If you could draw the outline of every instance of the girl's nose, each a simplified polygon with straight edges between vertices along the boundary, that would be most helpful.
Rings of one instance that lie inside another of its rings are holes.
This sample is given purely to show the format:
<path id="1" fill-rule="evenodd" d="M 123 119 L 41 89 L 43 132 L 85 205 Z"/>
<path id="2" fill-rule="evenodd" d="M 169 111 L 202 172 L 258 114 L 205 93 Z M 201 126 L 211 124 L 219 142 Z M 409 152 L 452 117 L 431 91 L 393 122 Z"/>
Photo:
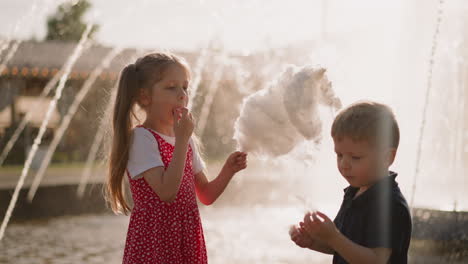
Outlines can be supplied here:
<path id="1" fill-rule="evenodd" d="M 187 92 L 183 90 L 183 91 L 180 92 L 178 96 L 179 100 L 185 100 L 188 96 L 187 97 Z"/>

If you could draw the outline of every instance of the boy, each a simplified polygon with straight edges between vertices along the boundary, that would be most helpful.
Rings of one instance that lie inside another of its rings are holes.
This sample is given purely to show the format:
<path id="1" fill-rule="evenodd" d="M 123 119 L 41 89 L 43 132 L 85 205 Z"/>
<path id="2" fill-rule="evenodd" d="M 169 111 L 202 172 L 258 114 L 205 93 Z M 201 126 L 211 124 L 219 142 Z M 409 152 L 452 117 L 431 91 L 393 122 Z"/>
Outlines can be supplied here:
<path id="1" fill-rule="evenodd" d="M 410 241 L 412 225 L 408 205 L 395 180 L 397 174 L 388 170 L 395 158 L 399 142 L 399 128 L 391 109 L 385 105 L 373 102 L 358 102 L 343 110 L 338 114 L 333 123 L 331 132 L 334 142 L 338 168 L 341 174 L 351 185 L 344 190 L 344 198 L 337 216 L 333 222 L 324 214 L 320 212 L 307 212 L 301 225 L 292 227 L 290 234 L 292 239 L 298 246 L 333 255 L 333 263 L 407 263 L 407 254 Z"/>

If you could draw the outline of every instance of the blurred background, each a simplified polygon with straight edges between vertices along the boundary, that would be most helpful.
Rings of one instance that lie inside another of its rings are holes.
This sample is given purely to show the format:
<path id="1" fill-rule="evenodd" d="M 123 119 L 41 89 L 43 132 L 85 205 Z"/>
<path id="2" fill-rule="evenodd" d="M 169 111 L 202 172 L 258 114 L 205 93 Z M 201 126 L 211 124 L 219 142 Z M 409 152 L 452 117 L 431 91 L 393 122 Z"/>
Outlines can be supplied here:
<path id="1" fill-rule="evenodd" d="M 142 0 L 126 1 L 82 0 L 78 1 L 38 0 L 0 0 L 0 215 L 3 222 L 0 231 L 0 263 L 120 263 L 129 217 L 111 215 L 102 197 L 101 187 L 105 177 L 103 143 L 106 139 L 104 113 L 121 69 L 143 54 L 156 50 L 168 50 L 186 58 L 192 69 L 191 95 L 192 111 L 197 121 L 196 133 L 201 140 L 209 177 L 215 177 L 228 154 L 236 149 L 234 124 L 239 115 L 244 98 L 270 85 L 288 64 L 324 66 L 334 90 L 344 106 L 362 99 L 376 100 L 391 105 L 399 122 L 401 137 L 397 158 L 391 169 L 399 173 L 397 180 L 412 209 L 414 226 L 410 255 L 410 263 L 465 263 L 468 259 L 468 202 L 466 169 L 468 165 L 468 90 L 468 2 L 464 0 L 355 0 L 296 0 L 286 1 L 242 0 L 238 1 L 216 0 Z M 300 221 L 306 209 L 320 209 L 333 218 L 337 213 L 346 183 L 337 170 L 329 130 L 334 113 L 323 106 L 319 111 L 323 126 L 321 144 L 303 142 L 288 154 L 274 158 L 249 155 L 249 167 L 237 175 L 218 202 L 211 207 L 200 206 L 210 263 L 331 263 L 331 257 L 299 248 L 289 240 L 288 227 Z"/>

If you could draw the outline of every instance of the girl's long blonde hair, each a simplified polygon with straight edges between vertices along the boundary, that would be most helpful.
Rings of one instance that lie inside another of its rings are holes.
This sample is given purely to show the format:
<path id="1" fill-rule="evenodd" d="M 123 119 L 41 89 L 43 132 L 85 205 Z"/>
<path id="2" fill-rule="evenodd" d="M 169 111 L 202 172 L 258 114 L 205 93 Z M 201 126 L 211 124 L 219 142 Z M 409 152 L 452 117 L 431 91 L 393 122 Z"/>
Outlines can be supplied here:
<path id="1" fill-rule="evenodd" d="M 138 103 L 139 91 L 142 89 L 148 89 L 150 93 L 153 85 L 162 79 L 165 72 L 171 65 L 179 65 L 185 68 L 189 74 L 190 73 L 188 64 L 184 59 L 169 53 L 152 53 L 138 59 L 135 63 L 127 65 L 121 72 L 114 101 L 109 102 L 114 105 L 110 108 L 112 118 L 112 122 L 110 134 L 110 141 L 108 145 L 108 167 L 107 178 L 105 186 L 105 195 L 106 199 L 114 213 L 121 213 L 128 214 L 131 210 L 127 202 L 125 195 L 123 178 L 126 172 L 127 164 L 129 157 L 129 150 L 131 142 L 131 136 L 133 128 L 139 120 L 135 111 L 135 107 Z"/>

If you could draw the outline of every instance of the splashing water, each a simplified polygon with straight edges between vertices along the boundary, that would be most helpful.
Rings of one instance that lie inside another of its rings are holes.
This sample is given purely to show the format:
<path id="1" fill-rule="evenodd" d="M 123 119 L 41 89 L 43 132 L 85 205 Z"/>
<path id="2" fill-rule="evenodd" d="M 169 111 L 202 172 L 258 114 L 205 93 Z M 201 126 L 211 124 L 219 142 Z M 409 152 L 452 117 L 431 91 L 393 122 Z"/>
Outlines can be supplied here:
<path id="1" fill-rule="evenodd" d="M 79 92 L 76 96 L 74 101 L 69 108 L 67 113 L 62 122 L 57 130 L 44 158 L 41 163 L 40 167 L 34 178 L 34 180 L 28 193 L 28 200 L 32 201 L 47 168 L 52 158 L 52 156 L 63 136 L 78 108 L 80 104 L 90 90 L 92 86 L 104 69 L 108 67 L 111 61 L 121 52 L 122 48 L 115 48 L 110 51 L 102 61 L 100 65 L 92 72 L 90 76 L 83 85 Z"/>
<path id="2" fill-rule="evenodd" d="M 40 104 L 56 85 L 61 77 L 63 72 L 64 71 L 60 70 L 54 76 L 46 85 L 39 96 L 39 100 L 30 108 L 17 127 L 4 148 L 0 156 L 0 167 L 7 157 L 9 153 L 18 139 L 21 133 L 25 128 L 28 123 L 32 117 L 34 112 L 39 104 Z"/>
<path id="3" fill-rule="evenodd" d="M 213 78 L 208 87 L 208 91 L 205 97 L 205 101 L 201 110 L 198 126 L 200 136 L 203 136 L 207 123 L 212 104 L 213 104 L 215 95 L 220 85 L 221 79 L 225 70 L 225 66 L 224 66 L 223 62 L 226 56 L 224 53 L 219 56 L 218 60 L 219 60 L 221 65 L 219 65 L 213 76 Z"/>
<path id="4" fill-rule="evenodd" d="M 301 142 L 308 140 L 319 142 L 321 137 L 322 124 L 318 108 L 319 104 L 327 106 L 337 110 L 341 107 L 341 101 L 335 95 L 331 85 L 326 76 L 326 70 L 322 68 L 315 69 L 309 66 L 302 67 L 288 66 L 274 83 L 268 87 L 249 96 L 244 100 L 240 115 L 235 124 L 234 140 L 236 138 L 239 148 L 243 151 L 252 152 L 261 156 L 277 157 L 288 153 Z"/>
<path id="5" fill-rule="evenodd" d="M 0 241 L 3 238 L 6 228 L 19 195 L 19 191 L 21 190 L 30 167 L 33 159 L 42 140 L 42 138 L 46 130 L 47 125 L 52 115 L 52 113 L 56 105 L 62 94 L 68 76 L 73 66 L 82 52 L 84 46 L 88 39 L 88 36 L 91 31 L 92 27 L 92 23 L 89 23 L 86 28 L 80 40 L 72 54 L 69 58 L 66 64 L 63 76 L 61 78 L 55 95 L 53 99 L 50 104 L 44 120 L 40 128 L 39 132 L 29 153 L 24 166 L 20 177 L 16 186 L 11 200 L 0 229 Z"/>
<path id="6" fill-rule="evenodd" d="M 14 41 L 4 60 L 0 65 L 0 73 L 3 72 L 6 67 L 7 64 L 12 58 L 16 52 L 18 48 L 21 41 Z"/>
<path id="7" fill-rule="evenodd" d="M 194 79 L 191 85 L 193 87 L 192 88 L 190 92 L 188 109 L 192 109 L 193 105 L 193 101 L 196 96 L 197 96 L 197 92 L 199 88 L 200 84 L 202 80 L 203 69 L 206 63 L 209 54 L 208 51 L 208 47 L 205 47 L 202 51 L 197 60 L 194 70 Z"/>
<path id="8" fill-rule="evenodd" d="M 428 63 L 428 68 L 426 84 L 427 86 L 423 108 L 422 119 L 419 133 L 417 149 L 416 158 L 416 163 L 411 195 L 410 202 L 410 207 L 413 207 L 415 198 L 416 188 L 417 183 L 421 166 L 422 141 L 424 137 L 426 125 L 426 116 L 428 105 L 429 100 L 429 96 L 431 93 L 433 81 L 433 76 L 434 60 L 437 49 L 438 40 L 440 32 L 440 28 L 443 15 L 443 8 L 444 0 L 439 0 L 438 13 L 436 25 L 432 40 L 432 46 L 430 56 Z"/>
<path id="9" fill-rule="evenodd" d="M 99 128 L 99 129 L 93 141 L 92 146 L 89 153 L 86 161 L 85 168 L 82 173 L 77 189 L 77 195 L 79 198 L 83 198 L 84 192 L 87 184 L 91 176 L 92 170 L 92 166 L 95 160 L 99 150 L 99 145 L 100 147 L 104 139 L 105 131 L 105 125 L 103 122 Z"/>
<path id="10" fill-rule="evenodd" d="M 9 43 L 7 39 L 1 39 L 0 42 L 0 55 L 2 54 L 5 49 L 9 46 Z"/>

